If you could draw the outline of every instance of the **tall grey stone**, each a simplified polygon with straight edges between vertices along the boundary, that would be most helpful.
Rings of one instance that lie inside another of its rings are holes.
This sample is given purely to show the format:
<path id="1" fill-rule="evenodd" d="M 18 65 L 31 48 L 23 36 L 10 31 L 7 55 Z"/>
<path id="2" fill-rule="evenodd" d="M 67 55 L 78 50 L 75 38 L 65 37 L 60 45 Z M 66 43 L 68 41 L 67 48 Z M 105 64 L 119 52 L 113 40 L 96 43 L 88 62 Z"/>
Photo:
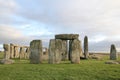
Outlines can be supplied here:
<path id="1" fill-rule="evenodd" d="M 15 58 L 19 58 L 19 47 L 18 46 L 14 46 L 14 52 Z"/>
<path id="2" fill-rule="evenodd" d="M 88 48 L 88 37 L 86 35 L 84 38 L 84 56 L 87 60 L 89 55 Z"/>
<path id="3" fill-rule="evenodd" d="M 59 64 L 61 60 L 62 46 L 62 40 L 58 39 L 51 39 L 49 45 L 49 63 L 52 64 L 56 64 L 54 63 Z"/>
<path id="4" fill-rule="evenodd" d="M 82 44 L 80 40 L 80 57 L 81 57 L 85 56 L 83 54 L 82 48 Z"/>
<path id="5" fill-rule="evenodd" d="M 42 63 L 42 57 L 43 53 L 42 48 L 42 41 L 40 40 L 34 40 L 30 42 L 30 63 L 31 63 L 35 64 Z"/>
<path id="6" fill-rule="evenodd" d="M 20 52 L 19 56 L 20 54 L 20 59 L 24 59 L 25 57 L 25 48 L 24 47 L 20 47 Z"/>
<path id="7" fill-rule="evenodd" d="M 64 60 L 68 60 L 68 49 L 67 44 L 67 40 L 62 40 L 62 54 L 61 54 L 63 62 Z"/>
<path id="8" fill-rule="evenodd" d="M 118 56 L 116 48 L 114 44 L 111 45 L 110 54 L 110 60 L 116 60 Z"/>
<path id="9" fill-rule="evenodd" d="M 77 39 L 76 39 L 72 41 L 71 46 L 71 63 L 74 63 L 79 64 L 80 62 L 80 41 Z"/>
<path id="10" fill-rule="evenodd" d="M 4 59 L 10 59 L 10 48 L 9 44 L 3 44 L 4 52 Z"/>
<path id="11" fill-rule="evenodd" d="M 49 62 L 50 64 L 54 64 L 55 62 L 55 39 L 51 39 L 49 43 Z"/>
<path id="12" fill-rule="evenodd" d="M 55 63 L 60 63 L 61 59 L 62 47 L 62 40 L 58 39 L 56 39 L 55 42 Z"/>
<path id="13" fill-rule="evenodd" d="M 10 44 L 10 58 L 14 58 L 14 44 Z"/>

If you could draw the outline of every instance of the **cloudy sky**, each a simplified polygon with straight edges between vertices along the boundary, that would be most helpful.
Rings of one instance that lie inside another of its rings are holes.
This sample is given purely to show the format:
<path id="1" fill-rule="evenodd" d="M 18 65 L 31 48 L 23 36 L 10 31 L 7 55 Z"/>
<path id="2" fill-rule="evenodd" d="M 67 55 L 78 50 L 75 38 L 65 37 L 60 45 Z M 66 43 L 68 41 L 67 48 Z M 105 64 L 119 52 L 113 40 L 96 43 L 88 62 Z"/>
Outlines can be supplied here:
<path id="1" fill-rule="evenodd" d="M 2 49 L 3 42 L 4 43 L 13 43 L 23 45 L 29 45 L 29 42 L 34 39 L 40 39 L 43 41 L 43 45 L 47 47 L 49 40 L 50 39 L 54 38 L 54 35 L 57 34 L 67 33 L 67 34 L 71 33 L 75 33 L 80 35 L 80 39 L 83 43 L 84 36 L 87 35 L 89 39 L 89 50 L 92 51 L 109 51 L 110 46 L 111 44 L 115 44 L 118 50 L 120 50 L 120 0 L 0 0 L 0 49 Z"/>

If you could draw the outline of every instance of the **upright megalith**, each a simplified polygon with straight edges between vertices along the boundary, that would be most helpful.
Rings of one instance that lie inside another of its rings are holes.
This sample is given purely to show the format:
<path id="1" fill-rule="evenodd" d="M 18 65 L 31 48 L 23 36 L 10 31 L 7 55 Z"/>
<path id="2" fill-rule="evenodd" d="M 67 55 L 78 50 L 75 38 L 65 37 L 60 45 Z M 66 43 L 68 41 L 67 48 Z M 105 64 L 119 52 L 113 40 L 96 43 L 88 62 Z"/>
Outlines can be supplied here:
<path id="1" fill-rule="evenodd" d="M 25 55 L 25 59 L 29 59 L 30 55 L 30 48 L 28 48 L 30 47 L 26 48 Z"/>
<path id="2" fill-rule="evenodd" d="M 68 60 L 68 51 L 67 40 L 62 40 L 62 52 L 61 56 L 63 57 L 61 57 L 63 61 L 66 60 Z"/>
<path id="3" fill-rule="evenodd" d="M 61 59 L 61 55 L 62 51 L 61 53 L 62 49 L 62 40 L 58 39 L 56 39 L 55 42 L 55 63 L 60 63 Z"/>
<path id="4" fill-rule="evenodd" d="M 14 44 L 10 44 L 10 58 L 14 58 Z"/>
<path id="5" fill-rule="evenodd" d="M 80 41 L 77 39 L 76 39 L 72 41 L 71 46 L 71 63 L 75 63 L 79 64 L 80 62 Z"/>
<path id="6" fill-rule="evenodd" d="M 42 41 L 40 40 L 34 40 L 30 42 L 30 63 L 31 63 L 35 64 L 42 63 L 42 57 L 43 53 L 42 46 Z"/>
<path id="7" fill-rule="evenodd" d="M 54 64 L 55 62 L 55 39 L 51 39 L 49 43 L 49 52 L 48 50 L 49 54 L 49 62 L 47 63 Z"/>
<path id="8" fill-rule="evenodd" d="M 87 60 L 89 55 L 88 48 L 88 37 L 86 35 L 84 38 L 84 56 Z"/>
<path id="9" fill-rule="evenodd" d="M 3 44 L 4 52 L 4 59 L 10 59 L 10 48 L 9 44 Z"/>
<path id="10" fill-rule="evenodd" d="M 116 60 L 118 56 L 116 48 L 114 44 L 111 45 L 110 54 L 110 60 Z"/>
<path id="11" fill-rule="evenodd" d="M 20 54 L 20 59 L 24 59 L 25 57 L 25 48 L 24 47 L 20 47 L 20 52 L 19 56 Z"/>
<path id="12" fill-rule="evenodd" d="M 0 61 L 1 64 L 11 64 L 15 62 L 12 60 L 10 60 L 10 45 L 6 44 L 3 44 L 4 52 L 4 58 L 1 60 Z"/>
<path id="13" fill-rule="evenodd" d="M 51 39 L 49 45 L 49 63 L 52 64 L 56 64 L 60 63 L 61 59 L 62 47 L 62 40 L 58 39 Z"/>
<path id="14" fill-rule="evenodd" d="M 14 54 L 15 58 L 19 58 L 19 47 L 18 46 L 14 46 Z"/>

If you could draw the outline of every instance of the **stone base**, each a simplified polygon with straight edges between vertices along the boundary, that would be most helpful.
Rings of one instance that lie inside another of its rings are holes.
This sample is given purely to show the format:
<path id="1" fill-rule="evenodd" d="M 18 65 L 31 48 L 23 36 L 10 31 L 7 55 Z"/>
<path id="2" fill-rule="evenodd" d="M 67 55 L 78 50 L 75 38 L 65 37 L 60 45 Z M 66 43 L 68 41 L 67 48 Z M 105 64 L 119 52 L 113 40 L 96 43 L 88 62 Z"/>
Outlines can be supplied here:
<path id="1" fill-rule="evenodd" d="M 14 62 L 14 60 L 8 59 L 2 59 L 1 61 L 0 59 L 0 63 L 3 64 L 13 64 Z"/>

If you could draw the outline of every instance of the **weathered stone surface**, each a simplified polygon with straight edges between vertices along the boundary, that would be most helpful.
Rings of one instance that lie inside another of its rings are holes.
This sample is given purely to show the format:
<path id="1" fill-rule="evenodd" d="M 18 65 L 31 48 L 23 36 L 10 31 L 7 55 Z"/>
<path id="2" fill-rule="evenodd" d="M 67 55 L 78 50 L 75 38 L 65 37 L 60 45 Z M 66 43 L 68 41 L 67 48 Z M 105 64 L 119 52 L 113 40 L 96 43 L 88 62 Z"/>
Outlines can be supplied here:
<path id="1" fill-rule="evenodd" d="M 80 41 L 77 39 L 76 39 L 72 41 L 71 48 L 71 63 L 75 63 L 79 64 L 80 62 Z"/>
<path id="2" fill-rule="evenodd" d="M 62 47 L 62 40 L 58 39 L 52 39 L 50 40 L 49 49 L 49 63 L 51 64 L 55 64 L 56 62 L 56 64 L 60 63 L 61 59 Z"/>
<path id="3" fill-rule="evenodd" d="M 69 40 L 78 39 L 79 35 L 80 34 L 57 34 L 59 35 L 55 35 L 55 39 L 56 39 Z"/>
<path id="4" fill-rule="evenodd" d="M 4 59 L 10 59 L 10 46 L 7 44 L 3 44 L 4 52 Z"/>
<path id="5" fill-rule="evenodd" d="M 42 63 L 42 57 L 43 53 L 42 48 L 42 41 L 40 40 L 33 40 L 30 44 L 30 63 L 31 63 L 35 64 Z"/>
<path id="6" fill-rule="evenodd" d="M 102 60 L 102 56 L 98 55 L 90 55 L 89 58 L 91 59 Z"/>
<path id="7" fill-rule="evenodd" d="M 20 52 L 19 56 L 20 54 L 20 59 L 24 59 L 25 57 L 25 48 L 24 47 L 20 47 Z"/>
<path id="8" fill-rule="evenodd" d="M 27 47 L 25 53 L 25 59 L 29 59 L 30 57 L 30 49 L 31 48 Z"/>
<path id="9" fill-rule="evenodd" d="M 84 56 L 87 60 L 89 55 L 88 48 L 88 38 L 89 37 L 85 36 L 84 41 Z"/>
<path id="10" fill-rule="evenodd" d="M 110 54 L 110 60 L 116 60 L 118 56 L 116 48 L 114 44 L 111 45 Z"/>
<path id="11" fill-rule="evenodd" d="M 68 45 L 67 47 L 68 43 L 67 45 L 67 40 L 62 40 L 62 52 L 61 56 L 63 61 L 66 60 L 68 60 Z"/>
<path id="12" fill-rule="evenodd" d="M 14 62 L 14 60 L 8 59 L 4 59 L 0 61 L 1 64 L 13 64 Z"/>
<path id="13" fill-rule="evenodd" d="M 55 55 L 54 57 L 55 53 L 55 39 L 51 39 L 49 43 L 49 62 L 50 64 L 54 64 L 55 62 Z"/>
<path id="14" fill-rule="evenodd" d="M 108 61 L 106 62 L 104 63 L 106 64 L 120 64 L 116 61 Z"/>
<path id="15" fill-rule="evenodd" d="M 19 49 L 18 51 L 19 47 L 18 46 L 14 46 L 14 52 L 15 58 L 19 58 Z"/>
<path id="16" fill-rule="evenodd" d="M 61 59 L 62 49 L 62 40 L 58 39 L 56 39 L 55 42 L 55 63 L 60 63 Z"/>
<path id="17" fill-rule="evenodd" d="M 10 58 L 14 58 L 14 44 L 10 44 Z"/>
<path id="18" fill-rule="evenodd" d="M 80 57 L 81 57 L 85 56 L 83 54 L 82 48 L 82 44 L 80 40 L 80 50 L 79 48 L 80 52 Z"/>

